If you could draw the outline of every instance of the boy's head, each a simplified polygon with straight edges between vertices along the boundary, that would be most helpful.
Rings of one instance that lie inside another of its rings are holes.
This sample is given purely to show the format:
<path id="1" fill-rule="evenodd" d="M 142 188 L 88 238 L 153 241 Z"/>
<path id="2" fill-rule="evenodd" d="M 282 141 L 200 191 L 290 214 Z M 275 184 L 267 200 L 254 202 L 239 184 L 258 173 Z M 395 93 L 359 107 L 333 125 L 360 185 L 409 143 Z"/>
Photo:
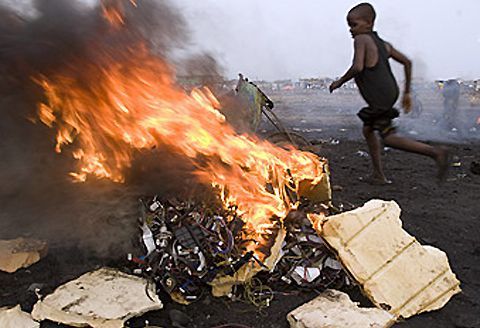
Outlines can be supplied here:
<path id="1" fill-rule="evenodd" d="M 372 5 L 368 3 L 360 3 L 354 7 L 348 12 L 347 17 L 347 22 L 350 27 L 350 31 L 353 38 L 357 35 L 370 32 L 373 28 L 374 22 L 376 15 L 375 11 Z"/>

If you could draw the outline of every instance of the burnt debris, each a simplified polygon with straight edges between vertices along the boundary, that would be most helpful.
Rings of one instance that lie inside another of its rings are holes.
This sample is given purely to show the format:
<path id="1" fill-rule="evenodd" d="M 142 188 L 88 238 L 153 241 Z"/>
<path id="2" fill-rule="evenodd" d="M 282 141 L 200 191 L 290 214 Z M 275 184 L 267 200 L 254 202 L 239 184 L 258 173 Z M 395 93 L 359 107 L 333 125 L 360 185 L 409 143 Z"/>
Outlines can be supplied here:
<path id="1" fill-rule="evenodd" d="M 128 254 L 133 273 L 147 278 L 156 284 L 158 293 L 166 292 L 175 301 L 185 304 L 199 300 L 208 292 L 214 279 L 220 276 L 233 276 L 246 265 L 257 266 L 265 270 L 267 266 L 259 259 L 267 257 L 272 245 L 260 245 L 250 237 L 251 231 L 234 208 L 226 209 L 192 201 L 180 201 L 176 199 L 161 200 L 155 197 L 141 199 L 141 216 L 139 220 L 141 248 L 138 255 Z M 261 274 L 242 285 L 235 285 L 228 297 L 235 299 L 240 298 L 260 307 L 268 305 L 275 292 L 292 288 L 306 288 L 320 291 L 330 288 L 340 288 L 350 283 L 346 273 L 331 251 L 315 231 L 306 216 L 297 211 L 293 213 L 281 229 L 285 229 L 286 235 L 275 265 L 268 273 Z M 270 239 L 275 239 L 275 229 L 271 229 Z M 253 250 L 248 246 L 253 243 L 258 246 Z M 275 286 L 275 290 L 268 286 Z"/>

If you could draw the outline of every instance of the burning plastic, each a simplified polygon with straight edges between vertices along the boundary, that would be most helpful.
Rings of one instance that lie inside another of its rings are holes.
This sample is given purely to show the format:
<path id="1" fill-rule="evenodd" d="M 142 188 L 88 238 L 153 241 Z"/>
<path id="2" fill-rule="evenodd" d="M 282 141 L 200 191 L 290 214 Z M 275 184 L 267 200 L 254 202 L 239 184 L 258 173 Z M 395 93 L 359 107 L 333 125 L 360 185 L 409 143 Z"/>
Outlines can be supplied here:
<path id="1" fill-rule="evenodd" d="M 142 202 L 143 215 L 141 219 L 142 241 L 146 250 L 146 254 L 137 258 L 131 257 L 137 263 L 143 274 L 151 278 L 162 286 L 164 290 L 184 302 L 195 301 L 201 294 L 202 290 L 201 285 L 211 282 L 218 273 L 222 272 L 228 275 L 232 275 L 242 266 L 254 257 L 253 251 L 245 252 L 244 243 L 240 243 L 239 238 L 243 235 L 244 224 L 233 211 L 222 210 L 221 207 L 215 210 L 215 215 L 208 207 L 187 202 L 168 201 L 160 202 L 155 197 L 152 201 Z"/>
<path id="2" fill-rule="evenodd" d="M 226 121 L 220 110 L 222 105 L 208 88 L 199 88 L 187 93 L 176 82 L 173 67 L 162 53 L 157 52 L 140 24 L 148 6 L 147 1 L 131 1 L 103 0 L 97 9 L 103 33 L 92 33 L 84 52 L 72 54 L 69 61 L 47 71 L 33 71 L 31 77 L 42 90 L 44 96 L 38 106 L 38 117 L 41 122 L 56 130 L 56 152 L 68 151 L 77 161 L 78 167 L 71 175 L 75 181 L 83 181 L 92 176 L 124 183 L 126 170 L 131 166 L 134 156 L 138 151 L 161 147 L 191 163 L 192 174 L 201 184 L 215 188 L 225 208 L 235 208 L 257 240 L 271 227 L 272 219 L 280 221 L 299 204 L 292 195 L 307 193 L 321 195 L 321 201 L 330 201 L 328 162 L 312 153 L 301 151 L 292 147 L 288 149 L 281 148 L 254 135 L 238 134 Z M 148 230 L 144 229 L 144 234 L 149 250 L 153 249 Z M 215 226 L 222 226 L 222 219 L 212 219 Z M 253 244 L 248 251 L 258 252 Z M 216 246 L 225 250 L 228 244 Z M 158 205 L 153 201 L 152 210 Z M 315 191 L 318 186 L 322 192 Z"/>
<path id="3" fill-rule="evenodd" d="M 215 296 L 233 295 L 232 288 L 238 284 L 245 284 L 244 289 L 255 288 L 251 285 L 253 276 L 262 271 L 270 271 L 264 283 L 282 285 L 286 288 L 293 283 L 299 286 L 324 289 L 333 286 L 339 287 L 348 281 L 342 267 L 336 260 L 316 233 L 304 215 L 300 219 L 294 215 L 289 216 L 284 224 L 277 220 L 269 228 L 265 227 L 263 237 L 259 239 L 252 238 L 252 231 L 234 208 L 226 209 L 205 204 L 174 200 L 160 201 L 155 197 L 149 200 L 142 200 L 142 217 L 140 221 L 141 238 L 145 251 L 144 255 L 129 258 L 134 264 L 133 272 L 140 274 L 151 279 L 177 302 L 186 303 L 198 300 L 210 285 Z"/>

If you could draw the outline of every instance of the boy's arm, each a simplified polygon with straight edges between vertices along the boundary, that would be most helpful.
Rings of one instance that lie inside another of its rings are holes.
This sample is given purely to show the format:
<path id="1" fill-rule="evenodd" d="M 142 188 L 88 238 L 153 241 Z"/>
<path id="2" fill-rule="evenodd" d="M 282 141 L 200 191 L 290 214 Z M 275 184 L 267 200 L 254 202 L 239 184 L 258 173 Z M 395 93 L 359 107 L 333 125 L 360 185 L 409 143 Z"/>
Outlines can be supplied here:
<path id="1" fill-rule="evenodd" d="M 402 104 L 406 113 L 410 112 L 411 108 L 411 95 L 410 97 L 411 78 L 412 64 L 411 60 L 402 53 L 396 49 L 390 44 L 387 43 L 387 49 L 391 57 L 396 61 L 400 63 L 404 66 L 405 79 L 404 96 L 403 94 Z"/>
<path id="2" fill-rule="evenodd" d="M 359 35 L 354 38 L 354 56 L 352 65 L 342 77 L 331 84 L 329 88 L 330 92 L 342 86 L 346 82 L 353 78 L 359 73 L 363 71 L 364 67 L 365 58 L 366 50 L 366 42 L 365 35 Z"/>

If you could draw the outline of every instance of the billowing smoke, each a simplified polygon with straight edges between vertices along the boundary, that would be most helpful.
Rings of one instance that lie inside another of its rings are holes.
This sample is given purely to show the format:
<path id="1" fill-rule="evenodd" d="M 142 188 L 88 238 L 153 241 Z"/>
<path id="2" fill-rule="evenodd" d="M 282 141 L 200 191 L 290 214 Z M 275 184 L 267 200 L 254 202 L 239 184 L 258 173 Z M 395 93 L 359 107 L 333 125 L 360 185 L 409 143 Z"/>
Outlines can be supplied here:
<path id="1" fill-rule="evenodd" d="M 196 83 L 200 85 L 204 85 L 209 87 L 213 92 L 220 85 L 223 80 L 223 70 L 214 57 L 208 53 L 204 52 L 199 54 L 191 54 L 185 57 L 177 59 L 177 76 L 186 78 L 193 77 L 197 79 Z"/>
<path id="2" fill-rule="evenodd" d="M 128 0 L 112 0 L 105 1 L 92 8 L 79 1 L 60 0 L 56 1 L 42 0 L 35 0 L 28 16 L 24 16 L 20 13 L 11 9 L 4 3 L 0 9 L 0 45 L 1 72 L 3 77 L 23 83 L 35 74 L 47 74 L 71 63 L 72 58 L 90 58 L 96 56 L 96 46 L 127 47 L 137 42 L 139 38 L 148 42 L 150 47 L 158 54 L 167 57 L 170 51 L 177 47 L 182 46 L 189 39 L 185 23 L 180 15 L 164 1 L 139 1 L 136 6 L 128 5 Z M 128 33 L 123 29 L 117 33 L 111 33 L 111 24 L 105 17 L 110 7 L 120 6 L 122 12 L 127 25 Z"/>
<path id="3" fill-rule="evenodd" d="M 3 0 L 0 4 L 0 110 L 2 117 L 0 124 L 0 152 L 2 156 L 0 175 L 0 238 L 12 238 L 27 234 L 46 239 L 53 245 L 57 243 L 88 246 L 109 257 L 108 250 L 112 248 L 119 254 L 119 247 L 124 250 L 130 238 L 136 235 L 137 197 L 144 193 L 165 192 L 174 195 L 194 189 L 191 163 L 159 149 L 145 154 L 138 154 L 131 171 L 127 175 L 128 185 L 120 185 L 107 181 L 88 181 L 84 184 L 73 184 L 67 174 L 74 166 L 74 161 L 67 156 L 54 154 L 54 132 L 41 124 L 32 124 L 36 119 L 37 104 L 44 96 L 40 87 L 36 81 L 37 77 L 68 69 L 72 64 L 84 62 L 96 62 L 100 68 L 102 59 L 96 49 L 104 47 L 121 50 L 136 44 L 140 39 L 154 53 L 168 60 L 174 50 L 184 45 L 188 40 L 188 31 L 182 16 L 165 1 L 106 0 L 91 6 L 76 0 L 36 0 L 31 3 L 12 6 L 12 2 Z M 202 69 L 203 75 L 209 75 L 211 68 L 214 75 L 219 75 L 215 61 L 211 56 Z M 117 19 L 123 20 L 124 28 L 113 31 Z M 114 7 L 122 12 L 122 17 L 114 16 L 109 10 Z M 190 72 L 195 64 L 195 56 L 190 56 L 192 65 L 184 71 Z M 197 58 L 206 58 L 203 53 Z M 92 83 L 86 80 L 78 83 Z M 93 90 L 96 85 L 89 85 Z"/>

